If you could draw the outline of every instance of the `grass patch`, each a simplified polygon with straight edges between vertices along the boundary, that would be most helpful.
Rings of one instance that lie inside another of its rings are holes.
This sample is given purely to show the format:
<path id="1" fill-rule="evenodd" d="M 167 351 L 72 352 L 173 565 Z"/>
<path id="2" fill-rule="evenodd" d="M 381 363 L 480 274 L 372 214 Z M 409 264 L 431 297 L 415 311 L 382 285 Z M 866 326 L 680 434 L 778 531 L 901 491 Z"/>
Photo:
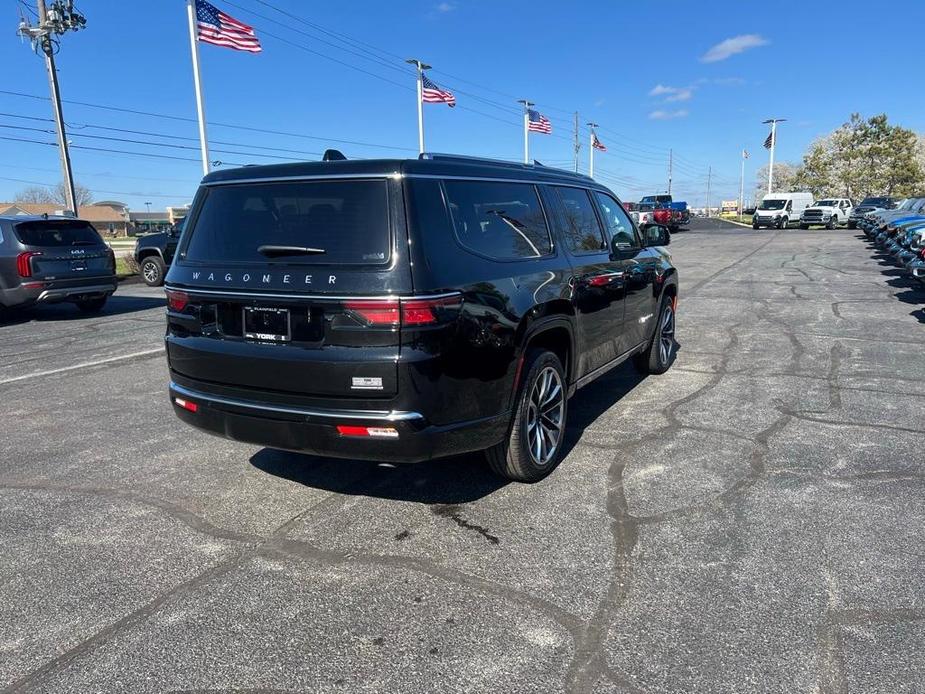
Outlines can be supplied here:
<path id="1" fill-rule="evenodd" d="M 123 279 L 138 274 L 139 269 L 137 264 L 132 256 L 122 256 L 116 258 L 116 274 L 118 278 Z"/>

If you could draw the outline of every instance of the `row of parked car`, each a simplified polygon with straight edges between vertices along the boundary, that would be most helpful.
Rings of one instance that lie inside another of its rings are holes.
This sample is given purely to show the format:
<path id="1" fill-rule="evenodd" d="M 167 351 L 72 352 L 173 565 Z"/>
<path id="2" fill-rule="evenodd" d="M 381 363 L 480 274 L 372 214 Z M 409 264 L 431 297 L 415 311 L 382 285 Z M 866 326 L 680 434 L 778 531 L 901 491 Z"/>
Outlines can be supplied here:
<path id="1" fill-rule="evenodd" d="M 870 210 L 857 220 L 857 225 L 876 246 L 892 256 L 914 278 L 925 285 L 925 197 L 916 197 L 900 201 L 895 207 Z"/>
<path id="2" fill-rule="evenodd" d="M 642 227 L 652 225 L 659 225 L 667 227 L 672 234 L 690 223 L 691 213 L 687 201 L 674 201 L 670 194 L 657 194 L 643 197 L 638 203 L 624 202 L 624 207 L 631 215 L 638 226 Z"/>
<path id="3" fill-rule="evenodd" d="M 812 194 L 807 192 L 789 192 L 787 193 L 771 193 L 765 196 L 756 209 L 751 211 L 753 230 L 764 227 L 781 229 L 797 225 L 804 230 L 814 226 L 821 226 L 831 230 L 843 225 L 850 229 L 856 228 L 859 222 L 868 213 L 880 210 L 896 208 L 897 202 L 889 196 L 867 197 L 857 206 L 850 198 L 832 197 L 815 200 Z"/>

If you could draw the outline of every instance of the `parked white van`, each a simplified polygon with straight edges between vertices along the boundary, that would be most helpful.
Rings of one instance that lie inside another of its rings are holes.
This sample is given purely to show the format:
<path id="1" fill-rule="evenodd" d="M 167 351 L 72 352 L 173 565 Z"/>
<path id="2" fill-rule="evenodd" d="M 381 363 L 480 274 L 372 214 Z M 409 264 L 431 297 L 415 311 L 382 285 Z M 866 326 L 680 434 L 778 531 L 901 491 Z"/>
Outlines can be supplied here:
<path id="1" fill-rule="evenodd" d="M 803 212 L 812 205 L 814 200 L 812 194 L 807 192 L 793 192 L 791 193 L 773 193 L 765 195 L 758 207 L 753 217 L 753 229 L 764 227 L 783 229 L 790 225 L 799 223 Z"/>

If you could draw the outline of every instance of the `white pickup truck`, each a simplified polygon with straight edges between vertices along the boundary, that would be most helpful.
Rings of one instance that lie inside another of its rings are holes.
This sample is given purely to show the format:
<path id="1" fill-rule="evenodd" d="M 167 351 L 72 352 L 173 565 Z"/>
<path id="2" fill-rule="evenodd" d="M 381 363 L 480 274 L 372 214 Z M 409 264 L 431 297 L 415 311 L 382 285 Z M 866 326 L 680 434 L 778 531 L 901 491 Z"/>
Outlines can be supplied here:
<path id="1" fill-rule="evenodd" d="M 847 223 L 854 206 L 852 200 L 845 198 L 827 198 L 815 202 L 809 207 L 805 209 L 800 218 L 800 229 L 807 229 L 812 225 L 824 226 L 828 229 L 833 229 L 840 225 Z"/>

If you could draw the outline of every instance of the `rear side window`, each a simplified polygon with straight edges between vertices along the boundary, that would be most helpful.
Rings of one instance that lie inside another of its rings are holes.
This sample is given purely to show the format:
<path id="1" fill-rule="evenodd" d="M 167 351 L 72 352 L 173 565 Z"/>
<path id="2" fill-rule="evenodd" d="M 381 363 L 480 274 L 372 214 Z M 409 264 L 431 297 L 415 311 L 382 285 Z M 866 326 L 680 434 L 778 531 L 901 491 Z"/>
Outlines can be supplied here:
<path id="1" fill-rule="evenodd" d="M 544 213 L 535 186 L 528 184 L 493 182 L 448 180 L 444 182 L 448 204 L 458 240 L 464 247 L 482 255 L 495 259 L 516 259 L 541 257 L 552 253 L 552 244 Z"/>
<path id="2" fill-rule="evenodd" d="M 78 220 L 50 220 L 23 222 L 15 225 L 14 230 L 16 235 L 23 244 L 31 246 L 52 247 L 60 247 L 102 245 L 103 241 L 93 226 L 86 222 Z"/>
<path id="3" fill-rule="evenodd" d="M 389 262 L 391 245 L 387 181 L 307 181 L 234 184 L 209 188 L 190 229 L 185 254 L 186 260 L 208 262 L 247 262 L 264 263 L 272 259 L 294 264 L 317 265 L 377 265 Z"/>
<path id="4" fill-rule="evenodd" d="M 564 244 L 573 253 L 599 252 L 606 247 L 600 225 L 587 191 L 582 189 L 569 187 L 556 187 L 561 203 Z"/>

